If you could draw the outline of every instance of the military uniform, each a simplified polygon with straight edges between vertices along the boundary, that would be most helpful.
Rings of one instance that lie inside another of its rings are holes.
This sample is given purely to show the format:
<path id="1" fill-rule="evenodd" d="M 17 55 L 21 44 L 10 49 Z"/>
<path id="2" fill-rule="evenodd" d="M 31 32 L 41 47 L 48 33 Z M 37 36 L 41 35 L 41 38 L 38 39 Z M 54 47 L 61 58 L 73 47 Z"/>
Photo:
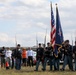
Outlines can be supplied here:
<path id="1" fill-rule="evenodd" d="M 59 69 L 60 63 L 61 55 L 61 51 L 57 49 L 61 46 L 56 45 L 55 47 L 54 54 L 54 70 L 58 70 L 59 71 L 60 67 Z"/>
<path id="2" fill-rule="evenodd" d="M 65 46 L 64 55 L 64 61 L 63 65 L 62 70 L 64 70 L 66 65 L 68 64 L 68 65 L 71 71 L 72 69 L 73 71 L 73 67 L 72 58 L 72 46 L 71 45 L 67 45 Z"/>
<path id="3" fill-rule="evenodd" d="M 44 54 L 44 59 L 43 70 L 42 68 L 43 71 L 46 70 L 46 64 L 48 60 L 50 65 L 50 70 L 52 70 L 52 66 L 53 56 L 53 47 L 52 46 L 50 47 L 46 47 Z"/>
<path id="4" fill-rule="evenodd" d="M 43 61 L 43 57 L 44 49 L 42 47 L 38 47 L 40 48 L 37 48 L 37 53 L 36 58 L 37 62 L 36 63 L 36 67 L 35 71 L 38 71 L 39 63 Z"/>

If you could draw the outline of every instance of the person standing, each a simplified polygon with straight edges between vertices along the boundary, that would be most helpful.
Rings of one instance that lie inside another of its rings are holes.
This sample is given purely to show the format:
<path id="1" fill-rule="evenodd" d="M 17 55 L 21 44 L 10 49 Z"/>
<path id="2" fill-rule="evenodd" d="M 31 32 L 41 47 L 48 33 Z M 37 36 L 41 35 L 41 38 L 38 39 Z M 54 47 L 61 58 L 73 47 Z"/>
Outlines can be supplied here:
<path id="1" fill-rule="evenodd" d="M 27 64 L 27 60 L 26 53 L 27 55 L 26 50 L 24 47 L 22 50 L 22 58 L 23 66 L 26 66 Z"/>
<path id="2" fill-rule="evenodd" d="M 11 58 L 12 52 L 9 47 L 6 49 L 6 61 L 8 62 L 9 66 L 10 68 L 11 66 L 11 60 L 12 62 Z"/>
<path id="3" fill-rule="evenodd" d="M 63 44 L 57 49 L 61 52 L 61 59 L 59 60 L 64 61 L 64 52 L 65 46 L 65 42 L 61 43 Z"/>
<path id="4" fill-rule="evenodd" d="M 33 50 L 29 47 L 27 52 L 28 60 L 28 64 L 31 68 L 32 65 L 33 68 Z"/>
<path id="5" fill-rule="evenodd" d="M 3 68 L 4 67 L 5 69 L 5 58 L 6 54 L 5 56 L 6 52 L 5 47 L 1 47 L 3 48 L 0 50 L 1 62 L 1 68 Z"/>
<path id="6" fill-rule="evenodd" d="M 54 56 L 54 71 L 57 71 L 55 70 L 59 71 L 60 69 L 60 63 L 61 55 L 61 51 L 57 49 L 61 46 L 59 45 L 55 45 Z"/>
<path id="7" fill-rule="evenodd" d="M 12 69 L 13 69 L 15 65 L 15 59 L 14 52 L 15 48 L 14 50 L 13 48 L 11 56 L 12 60 L 11 70 Z"/>
<path id="8" fill-rule="evenodd" d="M 46 69 L 46 64 L 49 59 L 50 68 L 50 72 L 52 69 L 53 57 L 53 47 L 49 45 L 51 44 L 49 43 L 47 43 L 47 47 L 45 48 L 44 55 L 44 60 L 43 69 L 41 70 L 45 71 Z"/>
<path id="9" fill-rule="evenodd" d="M 73 50 L 72 52 L 72 47 L 69 43 L 69 40 L 67 40 L 65 41 L 64 54 L 64 61 L 63 66 L 61 70 L 64 71 L 65 69 L 65 67 L 68 63 L 69 69 L 73 71 L 73 67 L 72 58 Z"/>
<path id="10" fill-rule="evenodd" d="M 37 53 L 36 58 L 37 62 L 36 63 L 36 69 L 33 71 L 38 71 L 38 69 L 40 62 L 43 62 L 43 59 L 44 55 L 43 57 L 44 52 L 44 48 L 41 47 L 41 43 L 39 43 L 39 46 L 36 51 L 37 52 L 36 55 Z"/>
<path id="11" fill-rule="evenodd" d="M 75 66 L 74 70 L 76 71 L 76 40 L 75 42 L 75 46 L 73 48 L 73 52 L 74 56 Z"/>
<path id="12" fill-rule="evenodd" d="M 21 68 L 21 63 L 22 55 L 22 51 L 20 47 L 21 47 L 19 43 L 14 51 L 15 64 L 15 68 L 16 70 L 20 70 Z"/>
<path id="13" fill-rule="evenodd" d="M 56 44 L 55 49 L 57 48 L 57 55 L 55 51 L 54 53 L 54 70 L 55 70 L 59 71 L 60 69 L 60 60 L 63 61 L 64 59 L 64 41 L 61 45 L 57 45 Z"/>

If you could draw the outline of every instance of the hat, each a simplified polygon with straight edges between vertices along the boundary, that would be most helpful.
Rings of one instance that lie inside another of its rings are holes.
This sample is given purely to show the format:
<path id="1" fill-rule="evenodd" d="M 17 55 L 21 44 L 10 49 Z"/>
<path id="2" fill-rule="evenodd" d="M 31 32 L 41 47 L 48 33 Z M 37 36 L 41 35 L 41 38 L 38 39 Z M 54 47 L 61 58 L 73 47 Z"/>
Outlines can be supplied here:
<path id="1" fill-rule="evenodd" d="M 2 48 L 5 49 L 4 45 Z"/>
<path id="2" fill-rule="evenodd" d="M 20 44 L 19 44 L 16 46 L 20 46 Z"/>
<path id="3" fill-rule="evenodd" d="M 46 44 L 51 44 L 49 42 Z"/>
<path id="4" fill-rule="evenodd" d="M 41 45 L 41 43 L 38 44 Z"/>
<path id="5" fill-rule="evenodd" d="M 66 40 L 65 43 L 70 41 L 68 40 Z"/>

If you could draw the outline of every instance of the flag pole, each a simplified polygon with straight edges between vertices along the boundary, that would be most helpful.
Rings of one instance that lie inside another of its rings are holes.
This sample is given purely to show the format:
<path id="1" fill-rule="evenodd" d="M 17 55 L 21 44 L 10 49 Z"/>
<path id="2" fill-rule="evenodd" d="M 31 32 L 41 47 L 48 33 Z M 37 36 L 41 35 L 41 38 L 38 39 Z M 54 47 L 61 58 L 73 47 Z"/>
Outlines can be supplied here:
<path id="1" fill-rule="evenodd" d="M 15 34 L 15 46 L 17 46 L 17 38 Z"/>
<path id="2" fill-rule="evenodd" d="M 52 28 L 52 24 L 51 26 L 50 37 L 50 43 L 52 46 L 52 34 L 51 36 Z M 52 2 L 50 2 L 50 7 L 52 12 Z"/>
<path id="3" fill-rule="evenodd" d="M 72 45 L 72 50 L 73 48 L 73 38 L 71 33 L 71 37 Z"/>
<path id="4" fill-rule="evenodd" d="M 47 27 L 46 30 L 44 40 L 44 47 L 46 47 L 46 43 L 47 31 Z"/>
<path id="5" fill-rule="evenodd" d="M 38 48 L 38 41 L 37 32 L 36 35 L 36 45 Z"/>

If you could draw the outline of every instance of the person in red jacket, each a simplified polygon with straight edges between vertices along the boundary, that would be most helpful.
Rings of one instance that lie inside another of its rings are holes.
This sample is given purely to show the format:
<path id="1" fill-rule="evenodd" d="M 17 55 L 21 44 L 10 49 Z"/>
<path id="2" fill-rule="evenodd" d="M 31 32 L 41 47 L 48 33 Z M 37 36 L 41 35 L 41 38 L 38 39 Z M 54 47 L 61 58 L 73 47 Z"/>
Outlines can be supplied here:
<path id="1" fill-rule="evenodd" d="M 26 49 L 24 47 L 22 50 L 22 58 L 23 66 L 26 66 L 27 64 L 27 56 Z"/>

